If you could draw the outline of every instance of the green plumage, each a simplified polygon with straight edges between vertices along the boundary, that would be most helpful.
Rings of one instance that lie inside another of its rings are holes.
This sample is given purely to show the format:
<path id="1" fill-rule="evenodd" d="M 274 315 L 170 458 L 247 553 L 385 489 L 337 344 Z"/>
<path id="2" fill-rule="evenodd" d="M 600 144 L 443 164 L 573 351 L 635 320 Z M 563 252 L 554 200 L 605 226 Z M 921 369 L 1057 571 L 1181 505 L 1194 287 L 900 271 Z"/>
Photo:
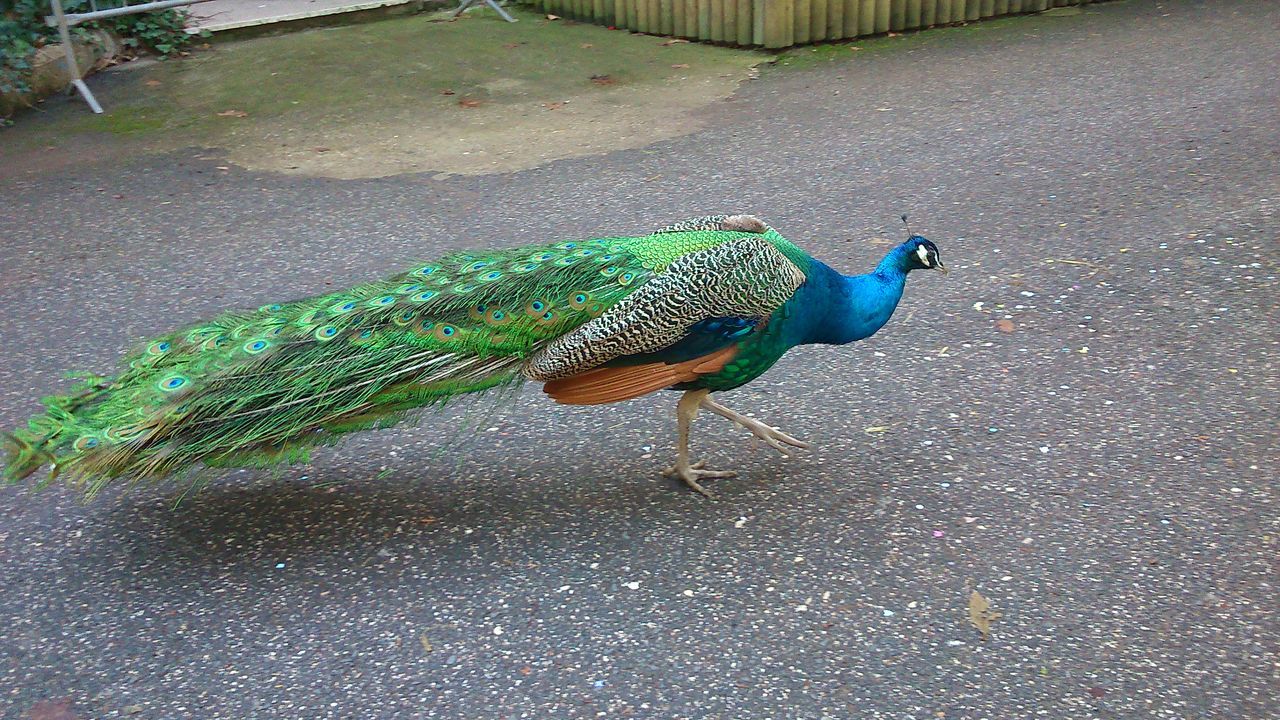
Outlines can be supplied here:
<path id="1" fill-rule="evenodd" d="M 458 253 L 383 281 L 324 296 L 265 306 L 255 311 L 230 313 L 151 341 L 128 358 L 128 368 L 114 378 L 89 376 L 67 394 L 45 398 L 46 412 L 5 438 L 9 454 L 3 477 L 16 482 L 45 465 L 92 496 L 113 479 L 143 480 L 181 473 L 197 466 L 253 466 L 305 459 L 309 447 L 330 443 L 343 433 L 393 424 L 414 408 L 444 402 L 454 396 L 519 382 L 522 364 L 545 343 L 602 314 L 683 254 L 743 237 L 745 233 L 698 230 L 627 238 L 608 238 L 483 253 Z M 769 229 L 765 236 L 790 258 L 805 260 L 801 251 Z"/>

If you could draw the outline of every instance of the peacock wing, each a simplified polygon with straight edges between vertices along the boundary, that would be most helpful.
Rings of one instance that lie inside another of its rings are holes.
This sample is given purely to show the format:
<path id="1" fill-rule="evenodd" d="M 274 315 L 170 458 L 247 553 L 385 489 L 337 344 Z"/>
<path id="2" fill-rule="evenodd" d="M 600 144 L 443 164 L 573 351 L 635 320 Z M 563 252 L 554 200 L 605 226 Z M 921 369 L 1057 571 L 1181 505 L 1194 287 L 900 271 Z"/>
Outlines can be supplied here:
<path id="1" fill-rule="evenodd" d="M 741 235 L 725 242 L 684 254 L 600 316 L 548 342 L 525 362 L 524 374 L 531 379 L 545 382 L 566 379 L 628 356 L 642 356 L 680 345 L 694 330 L 703 331 L 710 320 L 740 318 L 767 319 L 806 280 L 804 272 L 767 239 L 757 235 Z M 741 327 L 729 322 L 721 324 L 730 328 Z"/>

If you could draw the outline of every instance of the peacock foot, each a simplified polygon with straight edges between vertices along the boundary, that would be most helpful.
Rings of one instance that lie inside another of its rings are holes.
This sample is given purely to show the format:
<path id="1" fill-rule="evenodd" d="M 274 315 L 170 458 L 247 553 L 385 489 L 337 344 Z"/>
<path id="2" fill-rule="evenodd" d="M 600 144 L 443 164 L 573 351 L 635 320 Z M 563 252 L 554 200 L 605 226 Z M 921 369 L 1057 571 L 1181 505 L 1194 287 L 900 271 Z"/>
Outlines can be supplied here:
<path id="1" fill-rule="evenodd" d="M 717 471 L 704 469 L 706 464 L 704 460 L 693 463 L 682 466 L 678 461 L 676 465 L 667 468 L 663 471 L 664 475 L 671 477 L 678 477 L 694 490 L 709 498 L 714 498 L 713 494 L 697 481 L 704 478 L 730 478 L 738 476 L 735 471 Z"/>
<path id="2" fill-rule="evenodd" d="M 809 449 L 813 446 L 805 441 L 798 439 L 772 427 L 757 422 L 753 424 L 744 425 L 755 437 L 785 456 L 789 457 L 797 449 Z"/>
<path id="3" fill-rule="evenodd" d="M 808 449 L 812 447 L 810 443 L 800 440 L 750 417 L 743 415 L 712 400 L 708 397 L 703 397 L 700 402 L 700 406 L 726 418 L 745 428 L 756 437 L 785 456 L 791 456 L 792 448 L 799 449 Z"/>

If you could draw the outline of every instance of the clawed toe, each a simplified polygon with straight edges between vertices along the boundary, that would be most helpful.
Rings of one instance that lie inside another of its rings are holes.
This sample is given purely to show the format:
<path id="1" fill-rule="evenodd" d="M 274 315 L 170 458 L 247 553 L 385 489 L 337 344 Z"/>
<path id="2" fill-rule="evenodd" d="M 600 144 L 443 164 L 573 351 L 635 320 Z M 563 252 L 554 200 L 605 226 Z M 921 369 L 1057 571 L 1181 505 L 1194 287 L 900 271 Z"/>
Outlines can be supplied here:
<path id="1" fill-rule="evenodd" d="M 717 471 L 705 469 L 705 461 L 700 461 L 684 467 L 674 466 L 667 468 L 663 473 L 668 476 L 679 478 L 694 490 L 709 498 L 714 498 L 713 494 L 700 484 L 699 480 L 706 479 L 731 478 L 737 476 L 736 471 Z"/>

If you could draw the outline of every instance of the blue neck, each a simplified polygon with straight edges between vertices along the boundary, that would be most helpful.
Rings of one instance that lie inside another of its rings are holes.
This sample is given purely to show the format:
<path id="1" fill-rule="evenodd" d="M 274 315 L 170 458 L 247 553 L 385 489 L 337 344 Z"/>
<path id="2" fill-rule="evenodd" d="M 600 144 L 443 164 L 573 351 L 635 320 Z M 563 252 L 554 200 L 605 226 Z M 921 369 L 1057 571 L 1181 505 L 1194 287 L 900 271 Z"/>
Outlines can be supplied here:
<path id="1" fill-rule="evenodd" d="M 900 246 L 886 256 L 872 273 L 847 277 L 814 259 L 808 279 L 793 298 L 797 312 L 793 337 L 797 343 L 845 344 L 866 338 L 878 331 L 889 319 L 902 296 L 909 267 L 906 251 Z"/>

